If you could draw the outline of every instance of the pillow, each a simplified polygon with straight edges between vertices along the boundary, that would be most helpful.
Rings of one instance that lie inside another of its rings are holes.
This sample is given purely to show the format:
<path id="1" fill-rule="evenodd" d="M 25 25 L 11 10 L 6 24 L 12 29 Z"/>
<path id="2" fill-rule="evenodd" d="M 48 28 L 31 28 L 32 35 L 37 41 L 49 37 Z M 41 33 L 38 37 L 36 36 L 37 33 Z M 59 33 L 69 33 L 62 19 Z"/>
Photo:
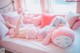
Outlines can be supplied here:
<path id="1" fill-rule="evenodd" d="M 80 16 L 75 16 L 70 19 L 66 21 L 69 23 L 71 29 L 75 23 L 79 17 Z"/>
<path id="2" fill-rule="evenodd" d="M 51 39 L 52 43 L 62 48 L 65 48 L 71 45 L 73 44 L 71 43 L 73 43 L 75 39 L 75 35 L 73 31 L 72 30 L 68 28 L 62 27 L 63 28 L 56 29 L 53 33 L 51 37 Z"/>
<path id="3" fill-rule="evenodd" d="M 66 18 L 65 18 L 70 26 L 70 28 L 72 28 L 78 18 L 79 18 L 80 14 L 77 14 L 70 12 L 66 15 Z"/>
<path id="4" fill-rule="evenodd" d="M 0 13 L 0 21 L 4 23 L 5 23 L 5 21 Z"/>
<path id="5" fill-rule="evenodd" d="M 75 30 L 79 28 L 80 26 L 80 20 L 78 21 L 73 25 L 72 29 Z"/>
<path id="6" fill-rule="evenodd" d="M 17 12 L 9 12 L 5 14 L 3 14 L 3 17 L 5 21 L 9 21 L 11 24 L 15 25 L 18 20 L 20 17 Z"/>
<path id="7" fill-rule="evenodd" d="M 54 17 L 53 15 L 45 14 L 43 14 L 41 20 L 41 28 L 45 26 L 50 24 L 50 23 Z"/>
<path id="8" fill-rule="evenodd" d="M 41 28 L 47 25 L 49 25 L 54 18 L 54 17 L 59 16 L 63 17 L 64 19 L 65 17 L 65 15 L 55 15 L 47 14 L 43 14 L 41 20 Z"/>
<path id="9" fill-rule="evenodd" d="M 4 35 L 5 37 L 8 32 L 10 30 L 1 22 L 0 23 L 0 34 L 3 39 Z"/>
<path id="10" fill-rule="evenodd" d="M 37 17 L 32 18 L 31 22 L 33 22 L 31 23 L 37 26 L 41 24 L 41 16 L 37 16 Z"/>
<path id="11" fill-rule="evenodd" d="M 80 14 L 76 14 L 72 12 L 68 12 L 68 13 L 65 18 L 67 21 L 71 19 L 75 16 L 80 16 Z"/>
<path id="12" fill-rule="evenodd" d="M 30 24 L 28 23 L 36 25 L 40 25 L 41 21 L 41 15 L 37 16 L 30 17 L 30 15 L 26 15 L 25 17 L 24 15 L 24 23 L 27 24 L 27 23 Z"/>
<path id="13" fill-rule="evenodd" d="M 74 15 L 74 13 L 72 12 L 68 12 L 66 15 L 65 19 L 67 20 L 71 19 Z"/>

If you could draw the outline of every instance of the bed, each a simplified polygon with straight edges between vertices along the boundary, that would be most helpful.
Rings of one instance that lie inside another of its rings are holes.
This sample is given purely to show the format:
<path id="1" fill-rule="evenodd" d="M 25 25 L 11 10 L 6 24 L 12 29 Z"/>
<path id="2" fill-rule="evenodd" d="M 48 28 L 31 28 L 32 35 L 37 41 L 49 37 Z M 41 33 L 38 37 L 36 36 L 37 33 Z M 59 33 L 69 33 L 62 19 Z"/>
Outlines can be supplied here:
<path id="1" fill-rule="evenodd" d="M 11 38 L 8 36 L 4 37 L 0 42 L 1 45 L 5 48 L 6 48 L 6 50 L 16 53 L 33 53 L 31 52 L 36 53 L 80 53 L 80 49 L 79 51 L 80 47 L 80 43 L 79 39 L 80 35 L 80 29 L 79 29 L 75 31 L 76 37 L 75 35 L 76 40 L 74 42 L 70 47 L 63 49 L 56 46 L 52 44 L 47 45 L 43 45 L 42 46 L 41 41 L 33 40 L 29 40 L 16 38 Z"/>
<path id="2" fill-rule="evenodd" d="M 75 40 L 74 43 L 70 47 L 63 49 L 52 44 L 49 44 L 49 45 L 42 45 L 42 42 L 41 41 L 37 41 L 37 40 L 26 40 L 26 39 L 20 39 L 20 38 L 11 38 L 7 35 L 0 40 L 0 45 L 3 47 L 7 50 L 14 53 L 32 53 L 33 52 L 33 53 L 80 53 L 80 50 L 79 50 L 80 49 L 80 41 L 79 41 L 79 37 L 80 37 L 80 29 L 79 29 L 75 31 L 76 36 L 75 36 Z M 14 6 L 12 6 L 12 4 L 10 2 L 8 2 L 5 5 L 2 5 L 3 8 L 0 8 L 0 13 L 6 13 L 6 12 L 9 12 L 11 8 L 11 11 L 13 11 L 13 8 Z M 1 0 L 2 1 L 2 0 Z M 4 1 L 4 0 L 3 1 Z M 0 3 L 1 4 L 1 3 Z M 6 6 L 5 5 L 6 5 Z M 1 7 L 1 6 L 0 6 Z M 4 6 L 5 6 L 5 7 Z M 12 7 L 11 6 L 12 6 Z"/>

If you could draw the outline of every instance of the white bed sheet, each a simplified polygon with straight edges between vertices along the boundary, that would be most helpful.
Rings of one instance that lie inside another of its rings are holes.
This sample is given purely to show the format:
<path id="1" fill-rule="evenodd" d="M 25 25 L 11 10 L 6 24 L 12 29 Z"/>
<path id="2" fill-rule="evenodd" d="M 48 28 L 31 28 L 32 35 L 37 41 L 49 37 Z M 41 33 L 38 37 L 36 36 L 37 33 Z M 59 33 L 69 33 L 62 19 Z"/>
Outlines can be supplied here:
<path id="1" fill-rule="evenodd" d="M 75 41 L 74 42 L 70 47 L 63 49 L 51 44 L 47 45 L 42 45 L 41 42 L 34 40 L 29 40 L 16 38 L 10 38 L 7 36 L 4 38 L 3 39 L 1 42 L 1 46 L 2 45 L 7 48 L 14 50 L 12 51 L 17 51 L 14 53 L 80 53 L 80 29 L 79 29 L 75 31 L 75 35 L 76 33 L 75 37 Z"/>

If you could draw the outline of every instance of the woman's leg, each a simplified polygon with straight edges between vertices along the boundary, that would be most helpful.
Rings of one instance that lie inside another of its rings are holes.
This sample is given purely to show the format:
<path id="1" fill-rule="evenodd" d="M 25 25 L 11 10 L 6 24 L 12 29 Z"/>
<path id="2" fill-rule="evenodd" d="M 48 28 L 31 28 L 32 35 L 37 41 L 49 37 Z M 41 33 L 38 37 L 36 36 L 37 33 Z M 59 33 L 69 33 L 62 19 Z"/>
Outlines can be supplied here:
<path id="1" fill-rule="evenodd" d="M 21 18 L 20 18 L 17 23 L 16 26 L 15 31 L 15 35 L 14 33 L 15 37 L 22 38 L 24 38 L 26 33 L 26 30 L 20 30 L 20 27 L 19 27 L 22 23 L 20 22 L 22 22 Z"/>

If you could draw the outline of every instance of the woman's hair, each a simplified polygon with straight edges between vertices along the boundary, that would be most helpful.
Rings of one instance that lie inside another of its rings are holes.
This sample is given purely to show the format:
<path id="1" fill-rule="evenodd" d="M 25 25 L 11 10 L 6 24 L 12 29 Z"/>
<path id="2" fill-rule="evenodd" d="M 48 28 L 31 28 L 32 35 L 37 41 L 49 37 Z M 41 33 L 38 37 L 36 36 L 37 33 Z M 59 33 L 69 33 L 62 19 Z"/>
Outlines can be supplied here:
<path id="1" fill-rule="evenodd" d="M 52 21 L 50 25 L 56 27 L 58 27 L 59 24 L 62 23 L 65 25 L 67 24 L 66 20 L 62 17 L 60 16 L 56 16 Z"/>

